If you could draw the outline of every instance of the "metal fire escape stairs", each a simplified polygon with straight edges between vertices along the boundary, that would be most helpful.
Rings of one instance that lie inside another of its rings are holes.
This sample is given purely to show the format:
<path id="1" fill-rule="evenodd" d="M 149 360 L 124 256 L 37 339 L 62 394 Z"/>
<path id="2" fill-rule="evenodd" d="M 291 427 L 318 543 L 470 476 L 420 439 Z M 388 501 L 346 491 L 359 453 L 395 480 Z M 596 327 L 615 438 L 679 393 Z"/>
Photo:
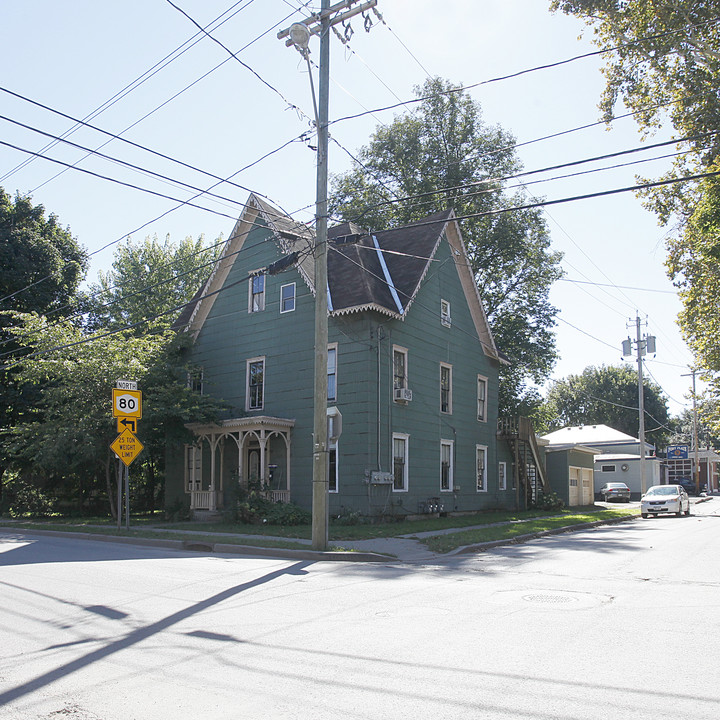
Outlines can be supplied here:
<path id="1" fill-rule="evenodd" d="M 532 422 L 529 418 L 523 417 L 509 419 L 498 419 L 497 437 L 507 442 L 513 454 L 514 462 L 513 474 L 518 495 L 519 504 L 522 497 L 524 507 L 529 508 L 537 502 L 541 494 L 549 493 L 550 489 L 545 468 L 544 453 L 540 451 Z"/>

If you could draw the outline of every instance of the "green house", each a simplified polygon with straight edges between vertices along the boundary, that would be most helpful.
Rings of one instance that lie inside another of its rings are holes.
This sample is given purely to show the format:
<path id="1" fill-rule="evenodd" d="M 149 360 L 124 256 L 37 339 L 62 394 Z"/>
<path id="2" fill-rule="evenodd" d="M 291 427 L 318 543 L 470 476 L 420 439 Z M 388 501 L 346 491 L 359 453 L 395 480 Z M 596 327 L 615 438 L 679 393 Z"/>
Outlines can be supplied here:
<path id="1" fill-rule="evenodd" d="M 515 506 L 510 448 L 497 439 L 498 368 L 504 363 L 488 325 L 458 225 L 451 211 L 444 211 L 411 225 L 377 232 L 362 231 L 347 223 L 330 229 L 328 247 L 328 387 L 328 414 L 341 411 L 342 435 L 329 450 L 329 506 L 331 514 L 352 511 L 378 516 L 474 510 Z M 292 501 L 309 510 L 312 499 L 313 366 L 315 288 L 312 232 L 252 194 L 208 280 L 177 324 L 192 336 L 193 382 L 231 407 L 224 419 L 213 425 L 190 424 L 194 442 L 167 450 L 166 502 L 185 501 L 195 512 L 219 510 L 231 503 L 239 486 L 258 481 L 276 501 Z"/>

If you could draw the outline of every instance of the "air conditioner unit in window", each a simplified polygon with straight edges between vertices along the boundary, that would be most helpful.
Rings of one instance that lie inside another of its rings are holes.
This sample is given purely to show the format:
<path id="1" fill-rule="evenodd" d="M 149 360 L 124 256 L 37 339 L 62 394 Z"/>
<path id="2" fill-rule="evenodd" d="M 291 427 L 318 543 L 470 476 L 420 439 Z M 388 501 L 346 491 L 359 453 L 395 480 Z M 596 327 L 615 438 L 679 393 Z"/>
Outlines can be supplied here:
<path id="1" fill-rule="evenodd" d="M 405 388 L 396 388 L 394 391 L 394 397 L 395 401 L 404 402 L 408 402 L 412 401 L 412 390 Z"/>

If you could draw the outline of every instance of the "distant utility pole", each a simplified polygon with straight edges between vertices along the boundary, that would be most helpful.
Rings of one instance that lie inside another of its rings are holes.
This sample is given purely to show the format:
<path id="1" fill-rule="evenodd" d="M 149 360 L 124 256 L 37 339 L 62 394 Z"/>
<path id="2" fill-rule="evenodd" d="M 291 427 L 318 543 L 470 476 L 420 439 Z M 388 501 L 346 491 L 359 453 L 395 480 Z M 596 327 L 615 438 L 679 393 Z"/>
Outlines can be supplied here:
<path id="1" fill-rule="evenodd" d="M 692 376 L 693 422 L 693 440 L 694 456 L 693 477 L 698 493 L 700 492 L 700 463 L 699 458 L 698 435 L 697 409 L 696 394 L 696 375 L 699 371 L 692 368 L 691 373 L 682 375 L 684 377 Z M 708 480 L 708 490 L 710 490 L 710 483 L 709 460 L 708 461 L 708 470 L 707 474 Z"/>
<path id="2" fill-rule="evenodd" d="M 328 542 L 328 465 L 327 366 L 328 316 L 327 291 L 327 230 L 328 148 L 330 29 L 341 22 L 345 25 L 348 38 L 349 19 L 376 6 L 379 0 L 344 0 L 331 6 L 328 0 L 322 0 L 320 11 L 278 33 L 278 39 L 288 38 L 285 44 L 294 46 L 306 60 L 310 77 L 318 138 L 316 196 L 316 236 L 314 249 L 315 271 L 315 340 L 313 470 L 312 545 L 314 550 L 326 550 Z M 312 70 L 309 60 L 309 40 L 311 35 L 320 35 L 319 88 L 317 103 L 312 82 Z M 372 23 L 367 15 L 364 28 L 369 31 Z"/>
<path id="3" fill-rule="evenodd" d="M 634 341 L 629 337 L 622 342 L 623 357 L 632 355 L 632 345 L 635 344 L 637 355 L 638 391 L 639 398 L 638 402 L 639 420 L 639 437 L 641 453 L 640 458 L 641 488 L 641 494 L 645 493 L 647 489 L 646 469 L 644 399 L 643 368 L 643 356 L 647 353 L 655 354 L 656 350 L 656 337 L 648 335 L 641 336 L 641 322 L 640 317 L 636 316 L 635 324 L 636 330 L 636 337 Z"/>

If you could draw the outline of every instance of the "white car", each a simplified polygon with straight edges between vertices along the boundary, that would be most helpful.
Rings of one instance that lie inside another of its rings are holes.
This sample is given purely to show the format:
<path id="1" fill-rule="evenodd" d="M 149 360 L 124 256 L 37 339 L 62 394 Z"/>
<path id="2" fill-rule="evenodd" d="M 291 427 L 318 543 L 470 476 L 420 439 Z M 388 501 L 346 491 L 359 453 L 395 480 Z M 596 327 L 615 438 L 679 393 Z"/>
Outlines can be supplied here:
<path id="1" fill-rule="evenodd" d="M 688 495 L 681 485 L 659 485 L 653 486 L 641 497 L 641 517 L 646 518 L 650 515 L 654 515 L 675 513 L 679 518 L 683 513 L 690 516 L 690 503 Z"/>

